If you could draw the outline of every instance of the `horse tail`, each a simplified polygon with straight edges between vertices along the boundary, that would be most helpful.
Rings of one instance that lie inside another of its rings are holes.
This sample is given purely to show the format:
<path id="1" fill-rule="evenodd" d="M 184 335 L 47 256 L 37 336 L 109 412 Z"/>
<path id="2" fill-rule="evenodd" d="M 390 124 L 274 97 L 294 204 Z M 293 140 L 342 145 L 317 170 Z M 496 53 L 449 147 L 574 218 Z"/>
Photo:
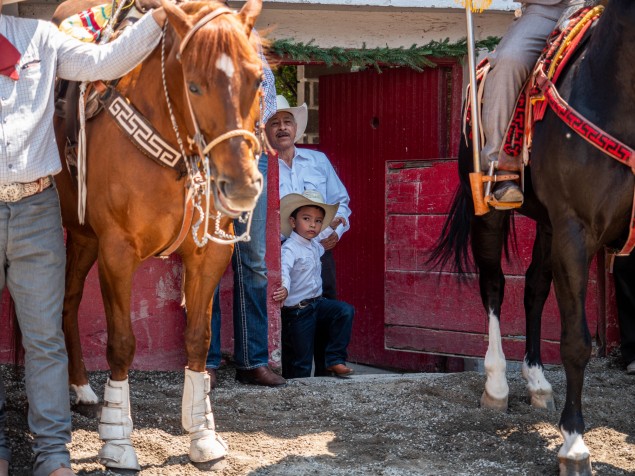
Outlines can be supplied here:
<path id="1" fill-rule="evenodd" d="M 473 268 L 469 250 L 471 224 L 474 217 L 474 209 L 469 181 L 469 165 L 471 154 L 471 146 L 467 144 L 465 140 L 461 140 L 458 160 L 460 182 L 455 192 L 448 215 L 445 221 L 440 235 L 433 246 L 426 264 L 436 269 L 445 268 L 463 275 Z"/>
<path id="2" fill-rule="evenodd" d="M 479 220 L 485 217 L 476 217 L 474 213 L 474 207 L 469 179 L 469 173 L 473 170 L 471 142 L 463 136 L 461 141 L 458 158 L 458 167 L 460 183 L 455 192 L 451 206 L 439 237 L 431 249 L 429 257 L 426 262 L 427 266 L 438 270 L 442 269 L 464 275 L 474 270 L 474 263 L 470 253 L 470 239 L 471 227 L 473 220 Z M 509 261 L 509 242 L 511 237 L 512 248 L 517 248 L 515 232 L 513 226 L 513 214 L 507 213 L 503 222 L 502 229 L 505 257 Z"/>

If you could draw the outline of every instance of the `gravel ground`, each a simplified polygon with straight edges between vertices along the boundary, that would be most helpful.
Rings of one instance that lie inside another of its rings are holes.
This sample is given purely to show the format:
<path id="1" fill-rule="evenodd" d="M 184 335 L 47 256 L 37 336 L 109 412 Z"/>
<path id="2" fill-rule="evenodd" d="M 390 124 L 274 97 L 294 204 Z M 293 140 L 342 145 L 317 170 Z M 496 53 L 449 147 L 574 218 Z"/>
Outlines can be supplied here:
<path id="1" fill-rule="evenodd" d="M 523 380 L 518 374 L 509 372 L 510 384 L 509 412 L 504 413 L 478 408 L 485 377 L 475 372 L 448 374 L 361 375 L 348 381 L 331 378 L 296 380 L 284 388 L 273 389 L 242 385 L 233 380 L 233 368 L 227 367 L 219 370 L 219 385 L 212 396 L 217 429 L 230 446 L 228 458 L 213 465 L 193 465 L 187 457 L 189 441 L 180 428 L 180 407 L 183 376 L 181 372 L 133 371 L 130 376 L 134 425 L 133 440 L 142 468 L 140 475 L 198 475 L 211 472 L 219 476 L 250 475 L 542 475 L 557 475 L 557 452 L 562 440 L 557 429 L 559 413 L 533 409 L 528 404 Z M 585 382 L 584 406 L 587 428 L 585 440 L 591 451 L 594 473 L 598 475 L 635 475 L 635 377 L 626 375 L 614 359 L 594 359 L 589 366 Z M 12 378 L 10 368 L 1 367 L 7 385 L 9 420 L 8 426 L 14 454 L 11 475 L 29 475 L 32 456 L 26 422 L 26 400 L 21 379 Z M 95 409 L 74 407 L 73 412 L 73 441 L 70 446 L 74 470 L 80 475 L 114 475 L 97 462 L 96 455 L 100 447 Z M 559 411 L 564 397 L 564 374 L 559 367 L 545 372 L 553 386 Z M 98 394 L 102 395 L 107 372 L 92 372 L 91 383 Z"/>

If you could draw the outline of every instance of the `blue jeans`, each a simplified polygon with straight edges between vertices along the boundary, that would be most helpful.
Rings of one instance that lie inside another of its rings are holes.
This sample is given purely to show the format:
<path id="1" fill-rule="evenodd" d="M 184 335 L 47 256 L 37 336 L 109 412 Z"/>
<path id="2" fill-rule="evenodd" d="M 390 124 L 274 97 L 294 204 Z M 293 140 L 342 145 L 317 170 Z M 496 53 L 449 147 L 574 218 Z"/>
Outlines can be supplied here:
<path id="1" fill-rule="evenodd" d="M 22 333 L 25 352 L 25 370 L 26 392 L 29 406 L 28 421 L 33 438 L 33 449 L 35 457 L 33 472 L 34 476 L 46 476 L 62 465 L 70 468 L 70 455 L 65 445 L 71 441 L 71 421 L 66 348 L 62 328 L 62 311 L 65 277 L 65 251 L 58 194 L 53 186 L 44 191 L 14 203 L 0 202 L 0 290 L 6 285 L 14 301 L 19 325 Z M 0 458 L 7 459 L 10 454 L 3 425 L 0 429 Z M 0 393 L 0 421 L 5 420 L 5 393 L 3 387 Z"/>
<path id="2" fill-rule="evenodd" d="M 266 247 L 267 193 L 267 169 L 268 157 L 262 153 L 258 166 L 264 178 L 263 191 L 253 212 L 250 242 L 237 242 L 232 258 L 232 266 L 234 273 L 233 314 L 234 336 L 234 359 L 238 369 L 252 369 L 267 365 L 269 360 L 268 343 L 267 286 L 267 271 L 265 259 Z M 205 367 L 216 369 L 221 365 L 221 341 L 220 337 L 221 321 L 221 312 L 219 300 L 219 288 L 214 293 L 211 328 L 212 332 L 211 343 Z M 240 235 L 245 231 L 246 225 L 234 219 L 235 234 Z"/>
<path id="3" fill-rule="evenodd" d="M 347 347 L 350 341 L 354 311 L 353 306 L 341 301 L 321 298 L 300 309 L 282 308 L 282 372 L 284 378 L 299 378 L 310 377 L 314 354 L 314 344 L 316 328 L 326 329 L 328 335 L 325 352 L 325 368 L 338 364 L 344 364 L 347 358 Z"/>

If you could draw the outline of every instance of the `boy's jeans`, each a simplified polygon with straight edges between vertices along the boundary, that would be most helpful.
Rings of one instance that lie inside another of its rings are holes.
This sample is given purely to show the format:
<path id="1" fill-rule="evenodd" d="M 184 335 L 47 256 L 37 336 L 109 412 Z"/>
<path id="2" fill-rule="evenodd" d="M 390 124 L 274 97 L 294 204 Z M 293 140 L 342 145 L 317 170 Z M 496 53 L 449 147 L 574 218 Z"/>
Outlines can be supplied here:
<path id="1" fill-rule="evenodd" d="M 264 176 L 263 191 L 253 212 L 250 242 L 237 242 L 232 258 L 232 265 L 234 273 L 233 312 L 234 338 L 234 357 L 237 368 L 246 370 L 268 365 L 269 354 L 268 349 L 267 284 L 267 271 L 265 259 L 266 247 L 267 191 L 267 167 L 268 157 L 262 153 L 259 162 L 259 170 Z M 219 288 L 214 293 L 212 316 L 212 339 L 207 358 L 206 367 L 216 369 L 221 365 L 221 341 L 220 337 L 221 321 L 221 313 L 219 299 Z M 234 219 L 235 234 L 240 235 L 245 231 L 246 225 Z"/>
<path id="2" fill-rule="evenodd" d="M 301 309 L 282 308 L 282 366 L 284 378 L 297 378 L 310 377 L 314 354 L 314 340 L 316 328 L 324 329 L 328 336 L 326 344 L 324 368 L 330 367 L 337 364 L 344 364 L 347 358 L 347 347 L 350 341 L 354 312 L 354 308 L 345 302 L 323 298 L 319 298 Z"/>

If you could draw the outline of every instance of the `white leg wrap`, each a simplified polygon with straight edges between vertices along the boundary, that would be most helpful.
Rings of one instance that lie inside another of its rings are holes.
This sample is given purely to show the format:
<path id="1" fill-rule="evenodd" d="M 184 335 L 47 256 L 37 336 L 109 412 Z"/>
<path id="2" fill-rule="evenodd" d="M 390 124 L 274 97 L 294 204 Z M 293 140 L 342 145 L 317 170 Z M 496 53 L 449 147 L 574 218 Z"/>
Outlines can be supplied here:
<path id="1" fill-rule="evenodd" d="M 71 384 L 70 387 L 72 391 L 76 394 L 75 404 L 87 404 L 89 405 L 96 404 L 100 401 L 97 396 L 92 389 L 89 384 L 79 386 Z"/>
<path id="2" fill-rule="evenodd" d="M 531 406 L 538 408 L 542 408 L 551 410 L 555 410 L 552 386 L 546 379 L 542 368 L 538 365 L 530 367 L 525 359 L 522 368 L 522 374 L 527 382 L 527 388 L 531 401 Z"/>
<path id="3" fill-rule="evenodd" d="M 140 467 L 130 437 L 133 427 L 130 411 L 130 404 L 128 379 L 121 381 L 107 380 L 104 393 L 104 404 L 101 411 L 99 427 L 99 437 L 105 442 L 99 453 L 100 462 L 106 467 L 128 469 L 139 471 Z"/>
<path id="4" fill-rule="evenodd" d="M 487 378 L 486 379 L 485 390 L 481 398 L 481 406 L 491 408 L 503 410 L 507 410 L 509 389 L 506 379 L 506 362 L 504 353 L 502 347 L 502 342 L 498 316 L 490 311 L 488 338 L 489 336 L 488 349 L 484 361 L 484 366 Z"/>
<path id="5" fill-rule="evenodd" d="M 192 462 L 206 462 L 224 457 L 227 452 L 227 445 L 221 437 L 215 431 L 215 425 L 208 394 L 210 390 L 209 374 L 205 372 L 194 372 L 186 367 L 182 404 L 182 426 L 189 433 L 191 441 L 189 455 Z"/>

